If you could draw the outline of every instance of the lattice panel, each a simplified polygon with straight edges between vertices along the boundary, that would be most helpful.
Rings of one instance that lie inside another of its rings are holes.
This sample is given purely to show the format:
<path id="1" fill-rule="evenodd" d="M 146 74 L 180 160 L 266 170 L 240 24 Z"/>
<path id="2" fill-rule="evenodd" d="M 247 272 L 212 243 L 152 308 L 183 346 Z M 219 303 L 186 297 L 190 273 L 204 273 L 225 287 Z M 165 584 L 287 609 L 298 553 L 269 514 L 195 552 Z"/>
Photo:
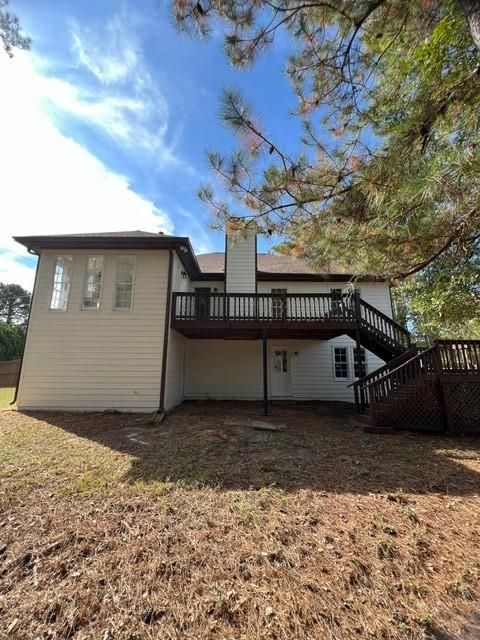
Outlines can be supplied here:
<path id="1" fill-rule="evenodd" d="M 448 411 L 450 431 L 476 433 L 480 433 L 480 382 L 463 382 L 461 383 L 444 383 L 444 389 L 445 399 Z"/>
<path id="2" fill-rule="evenodd" d="M 438 391 L 434 385 L 422 385 L 413 389 L 409 389 L 408 397 L 397 398 L 393 397 L 382 405 L 379 425 L 386 426 L 399 430 L 440 431 L 444 429 L 444 421 Z"/>

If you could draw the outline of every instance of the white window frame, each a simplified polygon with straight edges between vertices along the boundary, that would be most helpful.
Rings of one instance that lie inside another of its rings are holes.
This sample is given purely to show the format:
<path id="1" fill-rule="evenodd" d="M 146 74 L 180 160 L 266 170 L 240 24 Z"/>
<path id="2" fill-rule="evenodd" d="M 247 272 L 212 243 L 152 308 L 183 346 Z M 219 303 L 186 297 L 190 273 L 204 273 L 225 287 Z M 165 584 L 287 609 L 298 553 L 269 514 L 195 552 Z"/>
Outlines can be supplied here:
<path id="1" fill-rule="evenodd" d="M 49 304 L 49 310 L 53 312 L 58 312 L 63 313 L 67 311 L 69 303 L 70 292 L 73 275 L 73 268 L 74 260 L 72 255 L 59 254 L 54 256 L 53 270 L 52 275 L 51 281 L 52 285 L 50 289 Z M 59 259 L 65 259 L 70 261 L 70 269 L 65 298 L 65 306 L 61 308 L 56 307 L 52 307 L 53 296 L 55 289 L 55 280 L 57 268 L 57 264 Z"/>
<path id="2" fill-rule="evenodd" d="M 129 312 L 133 310 L 134 293 L 135 289 L 136 267 L 136 255 L 130 255 L 126 254 L 124 255 L 118 255 L 116 258 L 116 267 L 115 278 L 112 307 L 114 311 L 119 312 Z M 117 287 L 119 283 L 118 280 L 119 264 L 120 260 L 127 258 L 133 262 L 132 282 L 132 289 L 130 303 L 130 307 L 116 307 L 117 295 Z"/>
<path id="3" fill-rule="evenodd" d="M 352 370 L 351 363 L 350 350 L 348 345 L 332 344 L 332 358 L 333 378 L 335 381 L 342 382 L 346 382 L 351 381 L 352 377 Z M 347 377 L 337 377 L 336 373 L 335 360 L 335 349 L 344 349 L 346 353 Z"/>
<path id="4" fill-rule="evenodd" d="M 105 256 L 98 254 L 91 254 L 86 256 L 86 260 L 84 272 L 84 276 L 82 290 L 81 303 L 80 307 L 81 311 L 92 312 L 96 312 L 100 311 L 101 306 L 102 302 L 104 278 L 105 272 Z M 98 305 L 95 307 L 85 306 L 85 301 L 87 284 L 88 280 L 88 273 L 89 261 L 93 258 L 100 258 L 102 261 L 102 267 L 100 283 L 100 290 L 98 300 Z"/>

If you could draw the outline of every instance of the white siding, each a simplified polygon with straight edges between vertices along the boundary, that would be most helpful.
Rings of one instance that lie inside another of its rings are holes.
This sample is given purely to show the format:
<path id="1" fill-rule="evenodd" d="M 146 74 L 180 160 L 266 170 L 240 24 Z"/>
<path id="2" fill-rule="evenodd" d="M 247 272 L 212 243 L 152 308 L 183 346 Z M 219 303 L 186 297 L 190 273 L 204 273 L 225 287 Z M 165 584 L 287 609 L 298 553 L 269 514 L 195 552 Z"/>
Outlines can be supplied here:
<path id="1" fill-rule="evenodd" d="M 287 293 L 297 294 L 318 293 L 329 293 L 331 289 L 341 289 L 347 292 L 349 286 L 347 282 L 312 282 L 304 281 L 300 282 L 288 281 L 260 281 L 257 283 L 258 293 L 270 293 L 272 289 L 281 288 L 287 289 Z M 374 306 L 379 310 L 390 317 L 392 317 L 392 311 L 389 287 L 386 282 L 365 282 L 359 281 L 354 284 L 360 289 L 362 299 Z"/>
<path id="2" fill-rule="evenodd" d="M 18 398 L 18 406 L 22 409 L 42 408 L 88 410 L 112 409 L 150 411 L 158 409 L 160 388 L 166 301 L 168 265 L 168 251 L 127 251 L 119 253 L 111 251 L 77 251 L 43 252 L 41 257 Z M 73 273 L 67 312 L 50 311 L 49 306 L 55 257 L 59 253 L 74 256 Z M 105 263 L 100 307 L 99 311 L 81 311 L 81 300 L 86 260 L 90 253 L 105 255 Z M 113 310 L 117 255 L 136 255 L 135 277 L 132 310 Z"/>
<path id="3" fill-rule="evenodd" d="M 256 235 L 252 232 L 247 232 L 246 235 L 241 235 L 227 236 L 226 284 L 226 289 L 227 293 L 254 293 L 256 289 Z"/>
<path id="4" fill-rule="evenodd" d="M 272 282 L 264 282 L 258 282 L 258 293 L 270 293 L 272 288 L 286 288 L 288 293 L 296 293 L 300 294 L 311 293 L 329 293 L 331 289 L 338 288 L 348 291 L 348 282 L 294 282 L 290 281 Z M 360 281 L 355 283 L 360 290 L 362 299 L 369 303 L 388 316 L 392 317 L 391 295 L 387 282 L 364 282 Z M 344 335 L 325 342 L 315 342 L 315 344 L 327 344 L 330 351 L 332 345 L 352 347 L 356 343 L 349 337 Z M 383 360 L 367 350 L 366 354 L 367 362 L 367 372 L 371 372 L 385 364 Z M 338 399 L 338 388 L 341 382 L 336 382 L 332 391 L 336 397 L 322 397 L 322 399 Z M 347 395 L 349 400 L 352 396 L 352 389 L 344 389 L 342 395 Z M 311 353 L 312 358 L 318 359 L 317 351 Z"/>
<path id="5" fill-rule="evenodd" d="M 185 398 L 235 399 L 257 399 L 261 397 L 262 373 L 261 341 L 188 340 L 186 359 Z"/>
<path id="6" fill-rule="evenodd" d="M 186 339 L 176 331 L 172 329 L 170 331 L 168 345 L 167 370 L 165 396 L 165 409 L 168 410 L 181 403 L 184 397 L 184 367 L 185 347 Z"/>
<path id="7" fill-rule="evenodd" d="M 346 337 L 342 337 L 327 341 L 283 341 L 281 345 L 289 350 L 291 367 L 292 383 L 292 395 L 295 399 L 304 400 L 342 401 L 353 402 L 353 389 L 347 386 L 353 382 L 353 361 L 349 362 L 350 379 L 343 381 L 335 380 L 333 361 L 333 346 L 346 346 L 349 350 L 348 354 L 351 358 L 351 347 L 355 346 L 355 342 Z M 383 363 L 367 350 L 367 372 L 372 371 Z"/>
<path id="8" fill-rule="evenodd" d="M 212 293 L 224 293 L 224 282 L 220 281 L 191 281 L 189 287 L 189 291 L 194 291 L 196 287 L 203 288 L 210 288 Z"/>
<path id="9" fill-rule="evenodd" d="M 188 340 L 186 346 L 185 381 L 185 397 L 193 399 L 221 399 L 258 400 L 263 397 L 262 343 L 257 341 Z M 269 341 L 268 374 L 270 383 L 271 377 L 272 353 L 275 348 L 285 348 L 289 354 L 291 378 L 291 398 L 301 400 L 347 401 L 353 403 L 353 390 L 347 386 L 353 381 L 353 362 L 350 363 L 350 379 L 343 381 L 335 381 L 333 363 L 333 345 L 347 346 L 351 358 L 351 347 L 356 345 L 346 336 L 329 341 L 313 340 L 297 340 Z M 379 360 L 367 352 L 367 370 L 371 371 L 378 366 Z"/>
<path id="10" fill-rule="evenodd" d="M 174 329 L 169 330 L 166 371 L 165 392 L 165 409 L 170 409 L 181 402 L 184 396 L 184 355 L 186 339 Z M 188 277 L 182 277 L 182 271 L 185 271 L 183 266 L 177 255 L 174 253 L 172 268 L 172 292 L 187 292 L 191 290 L 191 283 Z"/>

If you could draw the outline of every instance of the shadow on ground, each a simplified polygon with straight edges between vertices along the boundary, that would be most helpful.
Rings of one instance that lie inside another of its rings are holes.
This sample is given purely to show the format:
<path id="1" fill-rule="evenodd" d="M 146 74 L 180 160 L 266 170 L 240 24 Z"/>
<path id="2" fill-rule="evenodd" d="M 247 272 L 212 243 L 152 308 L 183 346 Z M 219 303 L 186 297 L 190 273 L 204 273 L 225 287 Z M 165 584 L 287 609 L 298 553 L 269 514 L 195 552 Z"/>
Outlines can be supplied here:
<path id="1" fill-rule="evenodd" d="M 187 484 L 206 484 L 228 489 L 253 489 L 274 485 L 286 491 L 295 491 L 302 488 L 342 493 L 396 492 L 400 490 L 419 493 L 472 494 L 480 492 L 480 439 L 451 438 L 406 432 L 393 435 L 371 435 L 363 433 L 351 406 L 339 403 L 317 403 L 305 405 L 274 405 L 268 422 L 281 427 L 277 432 L 252 429 L 251 420 L 263 420 L 260 403 L 208 402 L 189 402 L 180 406 L 160 425 L 152 423 L 150 415 L 138 414 L 30 412 L 31 416 L 79 436 L 134 456 L 126 480 L 151 482 L 181 481 Z"/>

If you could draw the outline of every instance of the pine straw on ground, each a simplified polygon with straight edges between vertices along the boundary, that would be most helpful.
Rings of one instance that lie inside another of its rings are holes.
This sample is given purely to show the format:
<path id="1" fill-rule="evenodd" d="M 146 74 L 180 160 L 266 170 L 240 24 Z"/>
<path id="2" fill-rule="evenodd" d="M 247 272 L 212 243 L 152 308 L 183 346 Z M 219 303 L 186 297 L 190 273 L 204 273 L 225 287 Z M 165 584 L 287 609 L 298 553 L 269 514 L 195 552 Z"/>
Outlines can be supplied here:
<path id="1" fill-rule="evenodd" d="M 358 430 L 348 410 L 336 406 L 276 407 L 271 421 L 287 425 L 279 432 L 257 431 L 241 424 L 258 417 L 259 405 L 197 404 L 180 406 L 162 425 L 149 425 L 148 416 L 137 415 L 48 413 L 29 415 L 13 412 L 0 412 L 0 638 L 135 640 L 152 639 L 352 639 L 479 638 L 474 615 L 478 610 L 480 565 L 480 441 L 403 434 L 392 436 L 365 435 Z"/>

